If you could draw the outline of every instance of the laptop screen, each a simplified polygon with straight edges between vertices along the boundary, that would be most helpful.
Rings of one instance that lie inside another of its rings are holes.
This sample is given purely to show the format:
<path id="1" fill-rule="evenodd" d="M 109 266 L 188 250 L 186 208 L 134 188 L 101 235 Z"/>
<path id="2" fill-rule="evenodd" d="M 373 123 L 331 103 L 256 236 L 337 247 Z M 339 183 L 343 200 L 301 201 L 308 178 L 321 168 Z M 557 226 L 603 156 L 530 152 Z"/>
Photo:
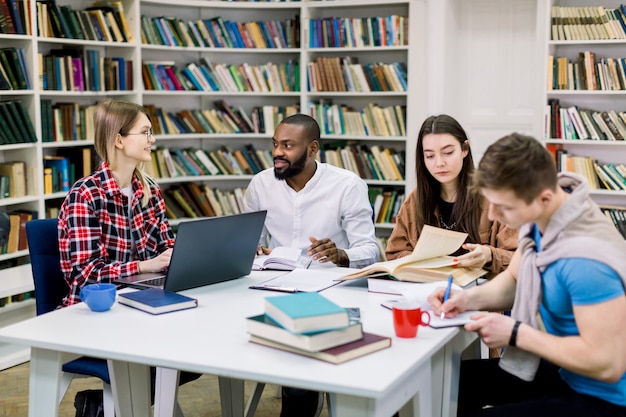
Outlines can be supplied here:
<path id="1" fill-rule="evenodd" d="M 179 224 L 176 240 L 164 288 L 170 291 L 179 291 L 238 278 L 249 274 L 253 263 L 267 211 L 259 211 L 240 214 L 208 218 L 195 221 L 183 222 Z"/>
<path id="2" fill-rule="evenodd" d="M 250 274 L 267 211 L 254 212 L 207 218 L 192 221 L 180 222 L 169 267 L 167 273 L 147 273 L 125 277 L 116 282 L 137 288 L 157 287 L 172 291 L 179 291 L 234 279 Z"/>

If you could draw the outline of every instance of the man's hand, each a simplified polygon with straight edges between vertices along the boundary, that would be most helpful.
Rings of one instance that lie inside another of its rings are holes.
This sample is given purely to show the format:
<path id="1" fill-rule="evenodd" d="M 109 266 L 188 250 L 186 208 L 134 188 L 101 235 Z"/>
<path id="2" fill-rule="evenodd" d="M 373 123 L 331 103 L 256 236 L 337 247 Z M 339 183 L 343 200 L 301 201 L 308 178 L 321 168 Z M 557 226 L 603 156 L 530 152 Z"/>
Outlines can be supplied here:
<path id="1" fill-rule="evenodd" d="M 451 318 L 456 316 L 466 310 L 466 295 L 464 291 L 452 290 L 448 299 L 445 303 L 443 302 L 446 289 L 445 287 L 438 287 L 428 296 L 427 300 L 430 304 L 432 309 L 436 316 L 439 316 L 443 313 L 446 317 Z"/>
<path id="2" fill-rule="evenodd" d="M 311 244 L 307 250 L 307 255 L 313 259 L 321 263 L 332 262 L 338 266 L 349 267 L 349 259 L 345 251 L 336 247 L 334 242 L 327 238 L 318 240 L 314 237 L 309 237 Z"/>
<path id="3" fill-rule="evenodd" d="M 473 321 L 464 325 L 466 330 L 476 332 L 488 348 L 500 348 L 508 345 L 510 340 L 515 320 L 508 316 L 498 313 L 492 313 L 482 312 L 471 317 Z"/>
<path id="4" fill-rule="evenodd" d="M 269 255 L 272 251 L 272 250 L 263 246 L 259 245 L 257 249 L 257 253 L 256 254 L 260 256 L 261 255 Z"/>

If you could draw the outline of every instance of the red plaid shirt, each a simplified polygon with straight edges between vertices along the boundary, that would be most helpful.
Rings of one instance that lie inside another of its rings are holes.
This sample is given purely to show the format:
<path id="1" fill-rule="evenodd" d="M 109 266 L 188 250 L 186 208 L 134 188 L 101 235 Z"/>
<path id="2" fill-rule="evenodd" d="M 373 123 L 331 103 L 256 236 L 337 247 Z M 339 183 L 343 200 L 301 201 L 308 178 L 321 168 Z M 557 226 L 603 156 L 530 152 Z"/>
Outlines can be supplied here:
<path id="1" fill-rule="evenodd" d="M 112 282 L 120 278 L 138 273 L 138 260 L 151 259 L 174 245 L 173 233 L 165 215 L 165 205 L 161 190 L 155 183 L 151 185 L 152 196 L 145 207 L 141 207 L 140 201 L 143 195 L 143 187 L 137 178 L 133 175 L 132 186 L 135 198 L 130 209 L 132 213 L 132 223 L 128 213 L 129 203 L 113 177 L 108 164 L 102 163 L 96 172 L 77 181 L 68 194 L 60 210 L 58 222 L 61 269 L 70 288 L 69 294 L 63 300 L 63 307 L 80 302 L 79 291 L 86 282 Z M 136 246 L 136 254 L 131 252 L 133 240 Z"/>

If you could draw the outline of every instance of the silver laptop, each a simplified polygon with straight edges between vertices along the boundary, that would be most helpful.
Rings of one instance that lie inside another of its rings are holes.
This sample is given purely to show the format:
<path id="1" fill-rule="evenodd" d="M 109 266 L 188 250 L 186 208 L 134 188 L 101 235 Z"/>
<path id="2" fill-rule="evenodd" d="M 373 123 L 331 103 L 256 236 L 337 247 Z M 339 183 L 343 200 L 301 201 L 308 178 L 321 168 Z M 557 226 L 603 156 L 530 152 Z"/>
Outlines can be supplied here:
<path id="1" fill-rule="evenodd" d="M 117 280 L 118 283 L 137 288 L 163 288 L 169 291 L 179 291 L 235 279 L 250 274 L 266 215 L 266 210 L 248 213 L 208 218 L 194 221 L 180 222 L 169 267 L 166 273 L 147 273 L 130 276 Z"/>

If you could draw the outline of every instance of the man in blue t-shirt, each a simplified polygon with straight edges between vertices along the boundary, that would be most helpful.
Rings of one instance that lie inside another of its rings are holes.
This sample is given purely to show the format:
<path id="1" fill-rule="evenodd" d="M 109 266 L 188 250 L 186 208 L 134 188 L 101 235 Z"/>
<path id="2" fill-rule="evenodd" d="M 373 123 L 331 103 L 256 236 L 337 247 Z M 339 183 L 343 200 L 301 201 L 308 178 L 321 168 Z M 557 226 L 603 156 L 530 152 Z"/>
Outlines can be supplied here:
<path id="1" fill-rule="evenodd" d="M 533 137 L 512 134 L 497 141 L 487 149 L 473 178 L 473 184 L 490 202 L 490 218 L 520 230 L 519 246 L 508 268 L 488 283 L 468 290 L 454 292 L 444 304 L 442 291 L 438 290 L 428 298 L 436 314 L 444 312 L 449 318 L 465 310 L 512 310 L 510 317 L 496 313 L 480 312 L 464 328 L 478 334 L 489 348 L 504 348 L 502 359 L 462 361 L 459 394 L 459 416 L 604 416 L 626 416 L 626 242 L 589 196 L 589 188 L 585 178 L 569 173 L 557 174 L 551 154 Z"/>

